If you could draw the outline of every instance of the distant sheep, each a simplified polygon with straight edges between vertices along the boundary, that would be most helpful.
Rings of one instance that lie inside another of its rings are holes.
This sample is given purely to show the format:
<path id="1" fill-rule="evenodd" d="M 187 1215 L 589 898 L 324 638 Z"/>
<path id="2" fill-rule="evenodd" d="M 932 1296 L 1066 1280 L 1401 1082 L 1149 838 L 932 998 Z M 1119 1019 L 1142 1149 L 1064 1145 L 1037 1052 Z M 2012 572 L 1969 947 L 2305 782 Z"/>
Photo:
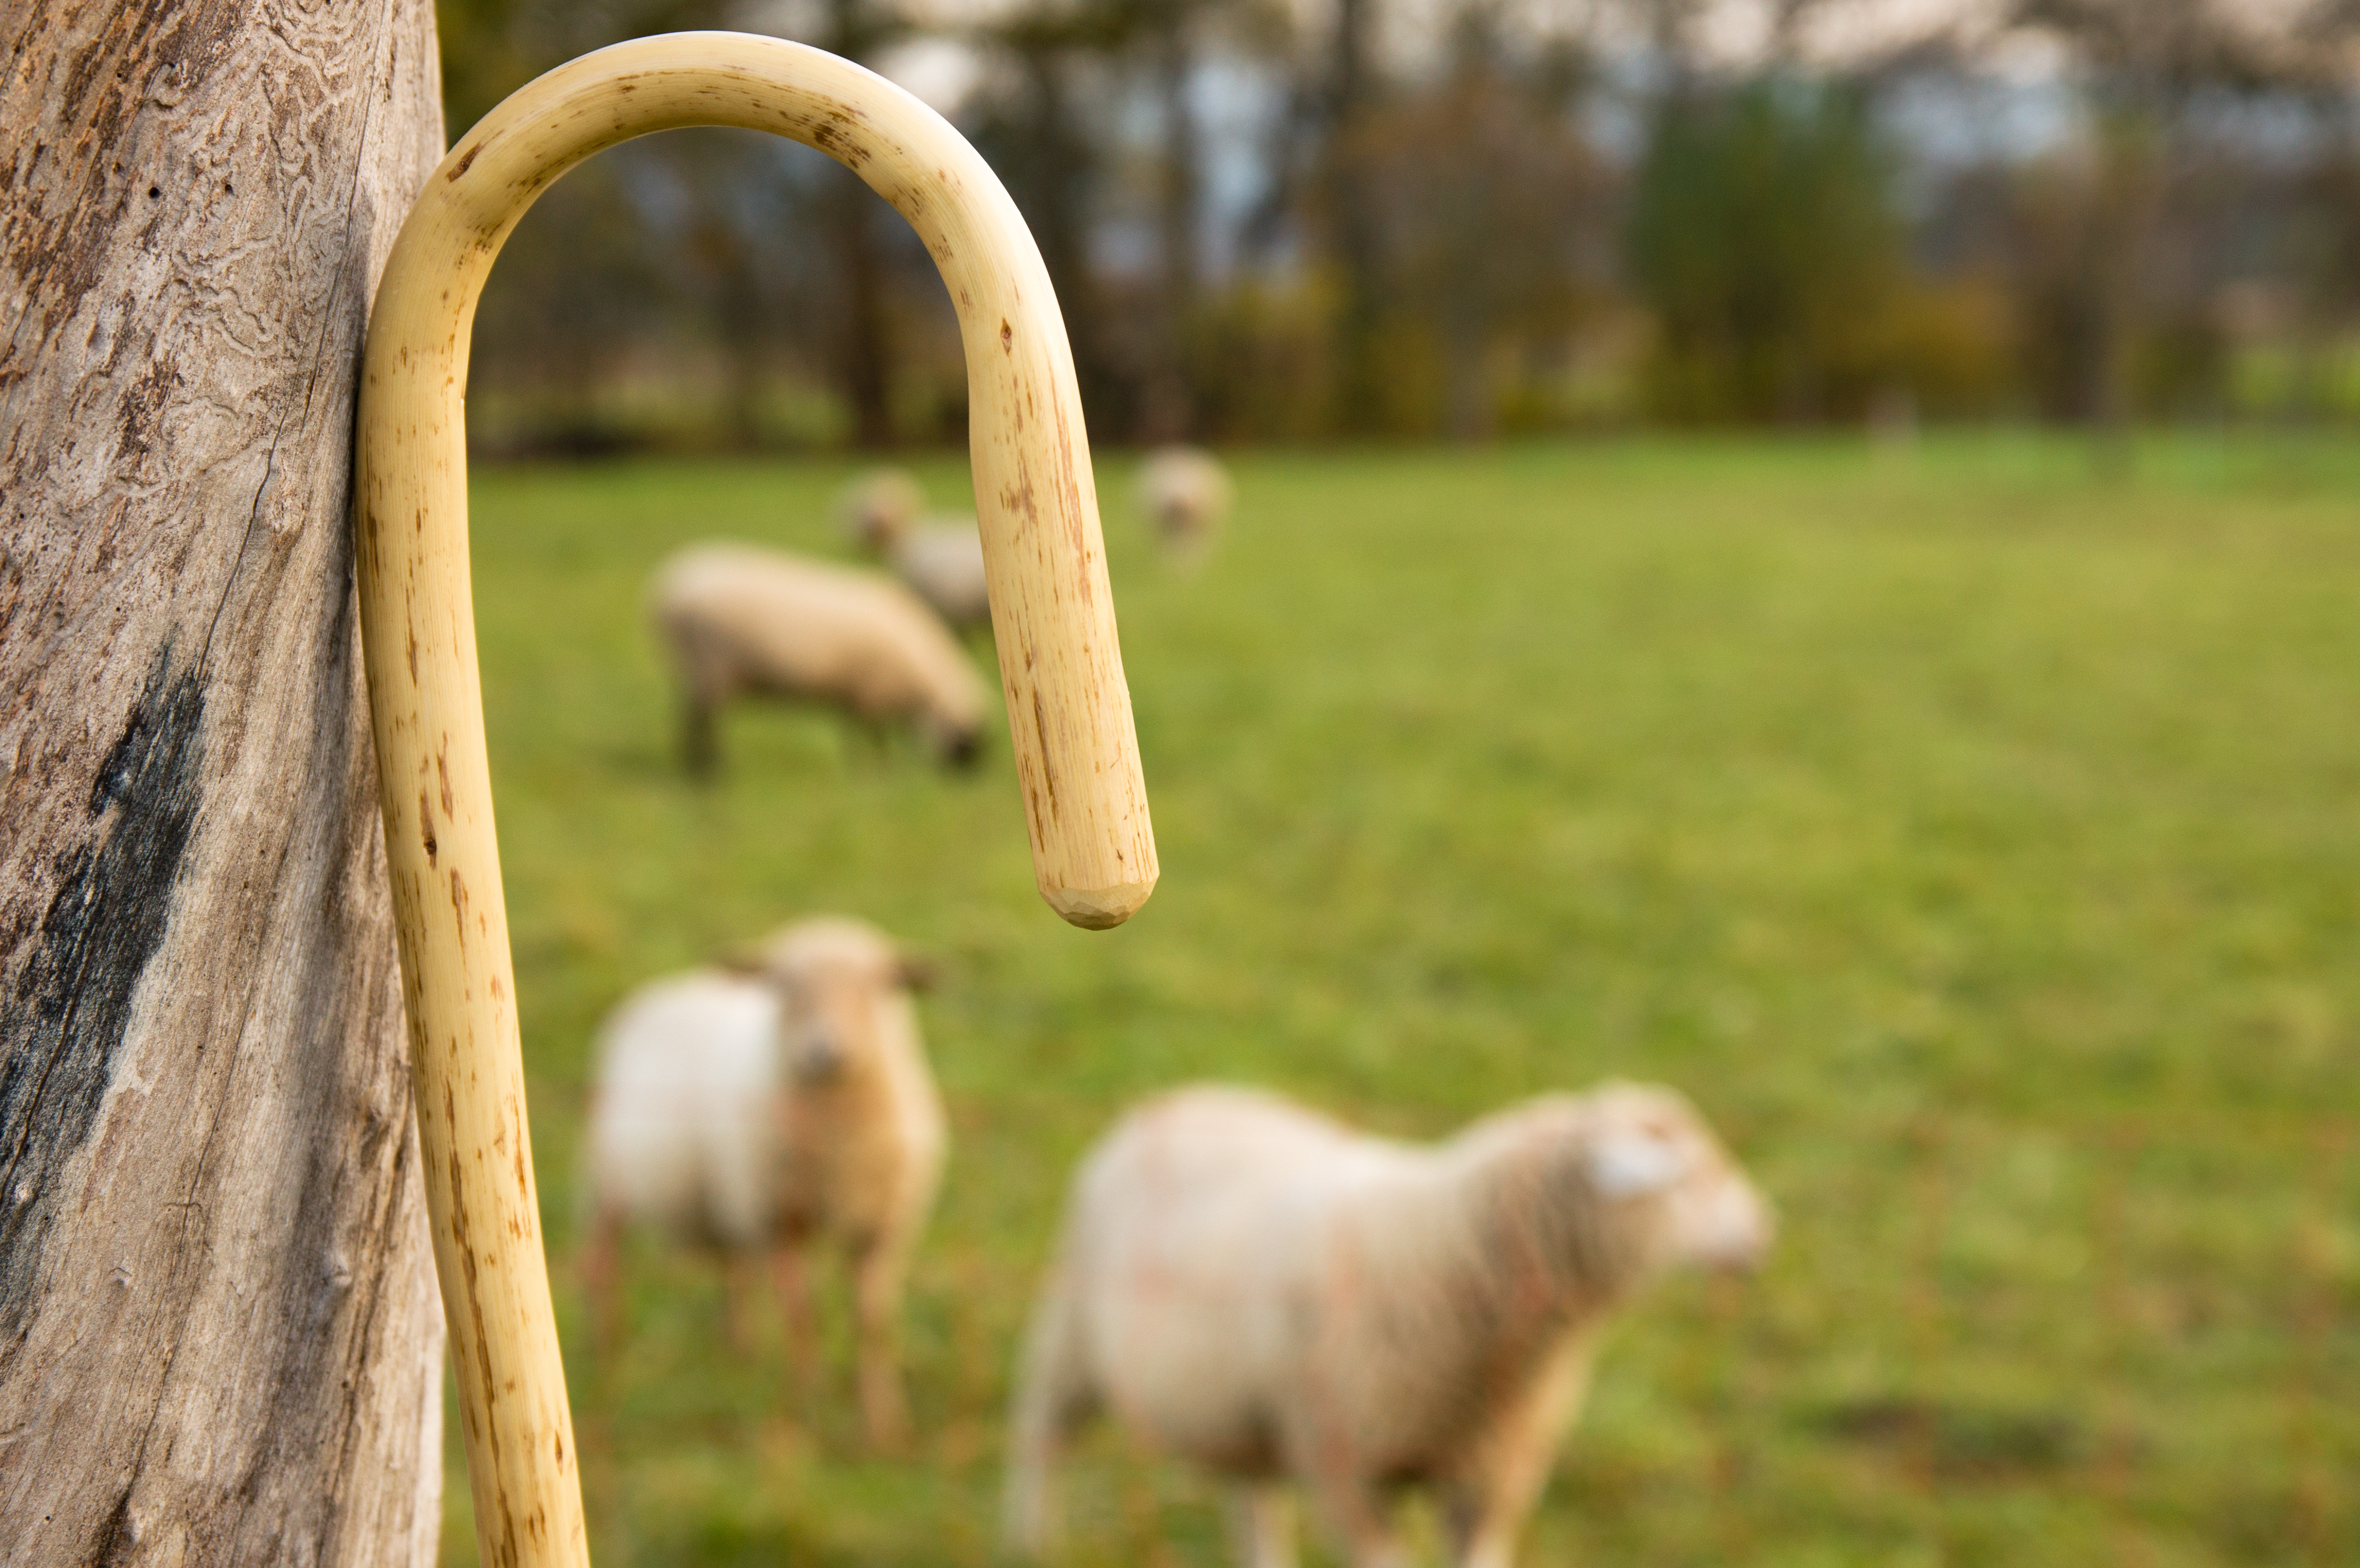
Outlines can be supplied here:
<path id="1" fill-rule="evenodd" d="M 888 937 L 858 920 L 820 917 L 784 928 L 748 957 L 746 972 L 704 970 L 649 984 L 620 1003 L 602 1029 L 585 1163 L 592 1224 L 587 1275 L 608 1343 L 619 1322 L 617 1243 L 627 1222 L 720 1250 L 731 1260 L 732 1331 L 743 1337 L 743 1297 L 761 1255 L 770 1254 L 788 1324 L 790 1350 L 810 1378 L 818 1365 L 804 1252 L 823 1239 L 845 1248 L 855 1289 L 859 1394 L 869 1437 L 880 1447 L 898 1444 L 908 1424 L 894 1350 L 904 1270 L 933 1202 L 946 1149 L 945 1119 L 923 1048 L 910 991 L 918 975 Z"/>
<path id="2" fill-rule="evenodd" d="M 883 469 L 866 474 L 847 488 L 840 507 L 845 525 L 857 545 L 887 561 L 904 584 L 951 626 L 960 631 L 989 626 L 990 612 L 980 539 L 975 518 L 923 517 L 926 499 L 916 479 L 901 470 Z"/>
<path id="3" fill-rule="evenodd" d="M 1563 1434 L 1577 1414 L 1605 1322 L 1649 1277 L 1676 1264 L 1751 1267 L 1769 1247 L 1774 1223 L 1766 1204 L 1685 1099 L 1666 1089 L 1612 1084 L 1585 1096 L 1548 1096 L 1494 1116 L 1430 1148 L 1378 1140 L 1260 1092 L 1201 1087 L 1153 1102 L 1124 1119 L 1087 1160 L 1074 1186 L 1060 1256 L 1035 1311 L 1012 1410 L 1006 1519 L 1011 1546 L 1037 1555 L 1051 1539 L 1050 1473 L 1062 1441 L 1098 1409 L 1160 1450 L 1194 1461 L 1234 1481 L 1241 1558 L 1258 1568 L 1295 1561 L 1284 1481 L 1298 1482 L 1356 1568 L 1404 1563 L 1390 1515 L 1399 1488 L 1431 1487 L 1459 1568 L 1505 1568 Z"/>
<path id="4" fill-rule="evenodd" d="M 650 593 L 654 620 L 672 663 L 683 706 L 684 761 L 693 773 L 709 773 L 716 763 L 716 716 L 724 705 L 740 696 L 758 695 L 832 705 L 880 733 L 889 723 L 912 723 L 941 760 L 964 766 L 977 754 L 987 707 L 986 690 L 969 658 L 933 613 L 898 585 L 871 574 L 747 546 L 706 543 L 675 554 L 659 570 Z"/>
<path id="5" fill-rule="evenodd" d="M 917 478 L 904 470 L 889 467 L 868 470 L 854 478 L 837 498 L 840 519 L 852 543 L 864 549 L 880 550 L 885 542 L 912 525 L 925 510 L 926 497 Z"/>
<path id="6" fill-rule="evenodd" d="M 1191 558 L 1204 551 L 1226 522 L 1232 502 L 1232 487 L 1225 466 L 1210 454 L 1194 447 L 1169 446 L 1149 454 L 1141 469 L 1138 482 L 1138 502 L 1165 553 L 1175 558 Z"/>

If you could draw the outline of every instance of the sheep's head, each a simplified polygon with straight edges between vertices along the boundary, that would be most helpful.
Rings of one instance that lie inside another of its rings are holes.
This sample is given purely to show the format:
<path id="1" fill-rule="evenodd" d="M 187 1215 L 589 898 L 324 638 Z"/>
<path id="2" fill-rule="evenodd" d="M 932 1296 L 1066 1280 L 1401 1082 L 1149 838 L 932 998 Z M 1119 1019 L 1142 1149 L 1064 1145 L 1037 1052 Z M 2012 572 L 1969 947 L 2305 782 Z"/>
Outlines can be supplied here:
<path id="1" fill-rule="evenodd" d="M 923 726 L 929 744 L 940 765 L 961 772 L 970 772 L 980 762 L 983 745 L 983 730 L 980 721 L 951 719 L 930 715 Z"/>
<path id="2" fill-rule="evenodd" d="M 1220 462 L 1201 450 L 1185 446 L 1163 448 L 1151 455 L 1142 468 L 1138 483 L 1139 505 L 1159 530 L 1170 537 L 1196 533 L 1218 525 L 1230 506 L 1230 482 Z"/>
<path id="3" fill-rule="evenodd" d="M 915 521 L 924 508 L 924 493 L 913 477 L 898 469 L 878 469 L 860 476 L 848 486 L 838 501 L 843 528 L 855 544 L 873 552 L 889 551 Z"/>
<path id="4" fill-rule="evenodd" d="M 890 1011 L 908 1007 L 907 992 L 926 983 L 924 969 L 874 927 L 847 917 L 820 917 L 788 926 L 733 961 L 735 967 L 769 984 L 780 1000 L 779 1044 L 782 1069 L 791 1083 L 814 1088 L 842 1080 L 874 1062 L 882 1047 Z"/>
<path id="5" fill-rule="evenodd" d="M 1691 1265 L 1721 1269 L 1750 1269 L 1758 1266 L 1772 1244 L 1776 1227 L 1772 1209 L 1692 1105 L 1675 1091 L 1660 1087 L 1614 1082 L 1586 1097 L 1582 1160 L 1589 1185 L 1600 1200 L 1636 1225 L 1651 1262 L 1658 1266 Z"/>

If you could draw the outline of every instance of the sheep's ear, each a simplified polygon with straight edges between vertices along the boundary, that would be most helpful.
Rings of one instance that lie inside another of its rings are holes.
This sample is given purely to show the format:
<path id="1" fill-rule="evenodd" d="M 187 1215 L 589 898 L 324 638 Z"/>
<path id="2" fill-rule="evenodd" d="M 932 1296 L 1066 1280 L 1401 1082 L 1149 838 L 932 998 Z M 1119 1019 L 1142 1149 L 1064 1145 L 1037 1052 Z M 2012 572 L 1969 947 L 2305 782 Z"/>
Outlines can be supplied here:
<path id="1" fill-rule="evenodd" d="M 1633 1129 L 1609 1133 L 1593 1146 L 1590 1158 L 1592 1179 L 1601 1192 L 1612 1198 L 1632 1197 L 1662 1191 L 1688 1174 L 1689 1160 L 1685 1151 L 1662 1138 Z"/>
<path id="2" fill-rule="evenodd" d="M 912 992 L 924 992 L 934 990 L 941 979 L 941 967 L 938 961 L 927 956 L 903 952 L 898 955 L 894 977 L 899 985 Z"/>
<path id="3" fill-rule="evenodd" d="M 725 973 L 753 978 L 763 974 L 767 968 L 764 952 L 753 944 L 738 944 L 727 948 L 716 958 L 715 962 Z"/>

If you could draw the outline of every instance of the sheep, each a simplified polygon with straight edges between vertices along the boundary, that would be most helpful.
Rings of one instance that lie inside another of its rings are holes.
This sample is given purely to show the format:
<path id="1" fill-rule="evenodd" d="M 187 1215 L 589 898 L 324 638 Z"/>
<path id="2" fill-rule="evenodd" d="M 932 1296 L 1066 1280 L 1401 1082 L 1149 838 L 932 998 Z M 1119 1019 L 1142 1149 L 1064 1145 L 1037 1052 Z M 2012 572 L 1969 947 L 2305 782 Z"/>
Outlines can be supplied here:
<path id="1" fill-rule="evenodd" d="M 856 477 L 838 496 L 839 517 L 853 543 L 866 549 L 878 549 L 887 540 L 913 523 L 925 508 L 926 499 L 922 486 L 913 476 L 899 468 L 876 468 Z"/>
<path id="2" fill-rule="evenodd" d="M 1207 547 L 1226 521 L 1231 506 L 1232 487 L 1225 466 L 1209 453 L 1189 446 L 1167 446 L 1150 454 L 1141 467 L 1137 487 L 1138 503 L 1168 556 L 1182 560 L 1193 558 Z"/>
<path id="3" fill-rule="evenodd" d="M 987 705 L 986 689 L 965 652 L 931 612 L 900 586 L 872 574 L 741 545 L 714 543 L 690 547 L 661 566 L 650 594 L 653 617 L 674 669 L 683 704 L 684 760 L 693 775 L 708 775 L 716 764 L 716 713 L 722 704 L 747 693 L 834 705 L 880 734 L 889 721 L 912 721 L 944 762 L 967 767 L 978 755 Z"/>
<path id="4" fill-rule="evenodd" d="M 847 532 L 858 546 L 886 560 L 903 583 L 959 633 L 989 625 L 990 614 L 980 538 L 974 516 L 922 518 L 926 498 L 915 479 L 901 470 L 882 469 L 865 475 L 847 488 L 840 508 Z"/>
<path id="5" fill-rule="evenodd" d="M 1232 1481 L 1232 1518 L 1241 1562 L 1274 1568 L 1295 1561 L 1286 1480 L 1296 1481 L 1357 1568 L 1390 1568 L 1405 1561 L 1389 1519 L 1393 1493 L 1412 1484 L 1433 1488 L 1459 1568 L 1505 1568 L 1560 1440 L 1578 1410 L 1604 1325 L 1649 1277 L 1677 1263 L 1749 1268 L 1764 1255 L 1774 1232 L 1770 1209 L 1685 1099 L 1666 1089 L 1613 1083 L 1584 1096 L 1546 1096 L 1483 1121 L 1438 1146 L 1380 1141 L 1262 1092 L 1215 1086 L 1181 1091 L 1132 1112 L 1094 1149 L 1075 1181 L 1059 1255 L 1034 1313 L 1011 1409 L 1005 1528 L 1011 1550 L 1038 1556 L 1051 1541 L 1050 1472 L 1061 1442 L 1093 1411 L 1107 1410 L 1135 1436 Z"/>
<path id="6" fill-rule="evenodd" d="M 787 1322 L 790 1354 L 810 1388 L 818 1375 L 805 1253 L 824 1240 L 845 1250 L 854 1288 L 858 1393 L 868 1437 L 880 1449 L 900 1446 L 908 1426 L 895 1350 L 904 1270 L 932 1206 L 947 1149 L 946 1120 L 923 1050 L 911 993 L 926 977 L 881 931 L 854 919 L 820 916 L 781 928 L 729 969 L 709 968 L 652 982 L 621 1003 L 602 1027 L 584 1171 L 591 1234 L 585 1271 L 606 1345 L 620 1325 L 617 1259 L 621 1230 L 630 1222 L 719 1251 L 728 1259 L 732 1338 L 743 1343 L 748 1278 L 768 1253 Z"/>

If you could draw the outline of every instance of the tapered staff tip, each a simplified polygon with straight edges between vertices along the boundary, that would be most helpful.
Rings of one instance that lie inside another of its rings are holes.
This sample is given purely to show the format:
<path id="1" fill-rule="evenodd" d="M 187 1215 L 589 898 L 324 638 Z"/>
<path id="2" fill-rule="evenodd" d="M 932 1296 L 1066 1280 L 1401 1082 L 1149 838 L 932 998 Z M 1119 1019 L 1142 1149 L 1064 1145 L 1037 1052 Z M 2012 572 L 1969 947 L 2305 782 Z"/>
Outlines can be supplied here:
<path id="1" fill-rule="evenodd" d="M 1149 899 L 1157 883 L 1152 878 L 1143 882 L 1120 884 L 1105 888 L 1081 889 L 1066 887 L 1043 889 L 1043 897 L 1059 916 L 1076 927 L 1092 930 L 1109 929 L 1128 920 Z"/>

